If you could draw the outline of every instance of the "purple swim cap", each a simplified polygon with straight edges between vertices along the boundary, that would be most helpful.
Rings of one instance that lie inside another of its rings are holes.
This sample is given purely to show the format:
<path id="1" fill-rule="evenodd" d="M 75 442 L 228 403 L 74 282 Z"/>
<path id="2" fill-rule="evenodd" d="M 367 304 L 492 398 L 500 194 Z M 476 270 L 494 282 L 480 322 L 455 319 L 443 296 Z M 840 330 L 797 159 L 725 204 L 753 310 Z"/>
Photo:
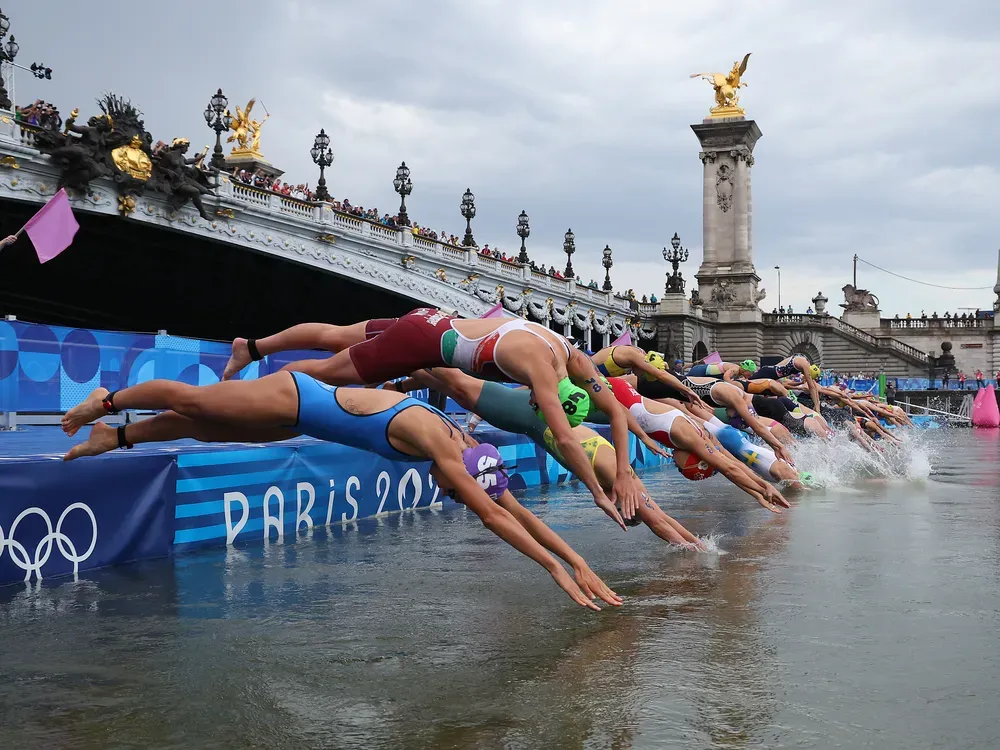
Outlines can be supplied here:
<path id="1" fill-rule="evenodd" d="M 508 488 L 508 477 L 499 452 L 495 446 L 487 443 L 483 443 L 473 448 L 468 448 L 463 451 L 463 459 L 466 469 L 492 499 L 496 500 Z"/>

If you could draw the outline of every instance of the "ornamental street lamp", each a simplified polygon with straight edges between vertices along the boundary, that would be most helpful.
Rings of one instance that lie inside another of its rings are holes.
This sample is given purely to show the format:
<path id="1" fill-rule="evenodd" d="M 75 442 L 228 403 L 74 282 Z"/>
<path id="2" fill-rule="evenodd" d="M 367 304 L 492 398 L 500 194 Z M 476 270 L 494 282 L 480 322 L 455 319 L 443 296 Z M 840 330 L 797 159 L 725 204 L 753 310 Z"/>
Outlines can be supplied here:
<path id="1" fill-rule="evenodd" d="M 315 195 L 316 202 L 327 202 L 331 200 L 331 196 L 327 190 L 324 169 L 332 165 L 334 158 L 332 151 L 329 147 L 330 139 L 322 127 L 320 133 L 316 135 L 313 146 L 310 150 L 310 155 L 315 164 L 319 166 L 320 174 Z"/>
<path id="2" fill-rule="evenodd" d="M 33 63 L 29 69 L 14 63 L 20 48 L 13 34 L 12 34 L 5 44 L 0 44 L 0 63 L 9 63 L 12 68 L 16 67 L 24 70 L 28 70 L 39 79 L 51 79 L 51 68 L 47 68 L 41 63 Z M 10 96 L 0 79 L 0 109 L 11 110 L 13 106 Z M 10 29 L 10 19 L 0 10 L 0 43 L 6 37 Z M 10 83 L 13 88 L 13 73 L 11 73 Z"/>
<path id="3" fill-rule="evenodd" d="M 682 275 L 679 271 L 679 264 L 687 261 L 689 256 L 689 251 L 681 246 L 680 238 L 676 232 L 671 240 L 671 249 L 664 248 L 662 252 L 663 258 L 672 265 L 672 273 L 668 276 L 665 290 L 667 294 L 684 294 L 684 287 L 685 283 Z"/>
<path id="4" fill-rule="evenodd" d="M 399 212 L 399 224 L 403 226 L 410 226 L 410 221 L 407 214 L 405 204 L 405 198 L 412 193 L 412 181 L 410 178 L 410 170 L 406 165 L 404 160 L 397 169 L 395 178 L 393 181 L 394 190 L 401 196 L 401 202 Z"/>
<path id="5" fill-rule="evenodd" d="M 567 262 L 564 273 L 567 279 L 575 279 L 575 273 L 572 266 L 571 257 L 575 250 L 575 237 L 571 229 L 568 229 L 564 236 L 563 250 L 567 255 Z"/>
<path id="6" fill-rule="evenodd" d="M 207 125 L 216 132 L 216 142 L 210 164 L 214 169 L 221 170 L 226 167 L 221 140 L 221 134 L 229 130 L 233 120 L 227 109 L 228 101 L 220 88 L 211 98 L 209 103 L 203 113 Z"/>
<path id="7" fill-rule="evenodd" d="M 610 269 L 613 265 L 612 254 L 612 250 L 607 244 L 603 251 L 603 257 L 602 264 L 606 270 L 606 274 L 603 286 L 603 291 L 611 291 L 613 289 L 609 274 Z"/>
<path id="8" fill-rule="evenodd" d="M 518 217 L 516 230 L 517 234 L 521 239 L 521 247 L 518 257 L 518 261 L 525 264 L 529 263 L 529 258 L 526 249 L 525 240 L 530 234 L 529 218 L 525 211 L 522 210 Z"/>
<path id="9" fill-rule="evenodd" d="M 465 234 L 462 241 L 462 245 L 466 247 L 477 247 L 471 229 L 471 219 L 475 217 L 476 211 L 474 200 L 474 196 L 469 188 L 463 195 L 461 203 L 461 215 L 467 220 L 467 226 Z"/>

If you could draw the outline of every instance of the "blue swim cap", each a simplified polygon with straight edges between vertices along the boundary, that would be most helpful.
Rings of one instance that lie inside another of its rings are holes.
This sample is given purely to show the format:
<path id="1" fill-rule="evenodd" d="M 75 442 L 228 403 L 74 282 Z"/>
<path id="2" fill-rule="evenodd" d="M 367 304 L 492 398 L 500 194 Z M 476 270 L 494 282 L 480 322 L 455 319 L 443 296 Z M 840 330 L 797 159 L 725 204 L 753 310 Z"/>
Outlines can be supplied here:
<path id="1" fill-rule="evenodd" d="M 738 455 L 742 449 L 744 438 L 743 434 L 735 428 L 728 425 L 717 433 L 717 438 L 720 444 L 728 451 L 734 455 Z"/>

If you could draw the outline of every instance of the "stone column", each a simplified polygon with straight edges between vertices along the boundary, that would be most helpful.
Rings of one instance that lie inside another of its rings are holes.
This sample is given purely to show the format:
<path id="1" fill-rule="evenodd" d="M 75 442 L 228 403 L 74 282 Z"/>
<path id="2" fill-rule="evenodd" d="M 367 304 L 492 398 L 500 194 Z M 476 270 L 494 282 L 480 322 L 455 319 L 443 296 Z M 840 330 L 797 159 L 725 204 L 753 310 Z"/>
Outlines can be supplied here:
<path id="1" fill-rule="evenodd" d="M 710 118 L 692 127 L 702 146 L 701 158 L 705 166 L 703 186 L 703 234 L 704 257 L 697 276 L 704 308 L 721 312 L 719 321 L 750 322 L 759 318 L 758 297 L 759 278 L 754 270 L 752 250 L 752 214 L 750 169 L 753 164 L 752 151 L 761 133 L 755 122 L 741 117 Z"/>

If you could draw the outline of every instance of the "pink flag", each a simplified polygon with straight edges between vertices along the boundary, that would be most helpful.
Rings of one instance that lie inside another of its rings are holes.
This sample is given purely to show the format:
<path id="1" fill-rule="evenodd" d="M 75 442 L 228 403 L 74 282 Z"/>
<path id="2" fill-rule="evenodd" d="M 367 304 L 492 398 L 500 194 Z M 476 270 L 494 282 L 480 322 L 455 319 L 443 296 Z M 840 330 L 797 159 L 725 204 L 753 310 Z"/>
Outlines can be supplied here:
<path id="1" fill-rule="evenodd" d="M 611 342 L 610 346 L 632 346 L 632 339 L 630 331 L 626 329 L 626 331 L 618 338 Z"/>
<path id="2" fill-rule="evenodd" d="M 706 364 L 722 364 L 723 361 L 718 351 L 714 351 L 705 357 L 702 361 Z"/>
<path id="3" fill-rule="evenodd" d="M 35 248 L 40 263 L 44 263 L 54 258 L 64 251 L 72 242 L 79 227 L 71 209 L 65 189 L 60 189 L 47 204 L 40 209 L 25 225 L 23 229 L 28 235 Z"/>
<path id="4" fill-rule="evenodd" d="M 479 317 L 483 319 L 499 317 L 505 317 L 502 306 L 502 304 L 498 302 L 495 306 L 485 313 Z"/>

